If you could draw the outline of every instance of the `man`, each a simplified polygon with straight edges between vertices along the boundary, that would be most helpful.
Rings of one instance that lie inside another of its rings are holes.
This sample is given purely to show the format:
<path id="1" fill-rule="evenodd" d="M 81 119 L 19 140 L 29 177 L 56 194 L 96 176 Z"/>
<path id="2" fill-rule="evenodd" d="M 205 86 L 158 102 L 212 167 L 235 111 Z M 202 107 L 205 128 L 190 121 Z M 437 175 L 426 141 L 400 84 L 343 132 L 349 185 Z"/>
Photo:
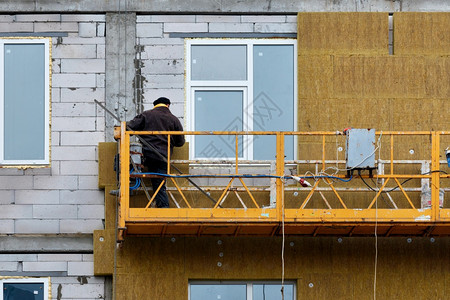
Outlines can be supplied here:
<path id="1" fill-rule="evenodd" d="M 130 128 L 135 131 L 183 131 L 183 128 L 178 118 L 173 115 L 169 109 L 171 103 L 169 98 L 161 97 L 153 102 L 154 108 L 143 112 L 127 123 Z M 165 161 L 167 157 L 168 149 L 167 135 L 144 135 L 141 137 L 155 149 L 149 149 L 145 144 L 143 149 L 144 163 L 150 173 L 162 173 L 167 174 L 167 161 Z M 165 185 L 165 182 L 155 198 L 156 206 L 160 208 L 165 208 L 169 207 L 169 203 Z M 183 146 L 185 142 L 184 135 L 171 135 L 170 150 L 171 152 L 174 146 L 179 147 Z M 151 178 L 153 190 L 156 191 L 164 178 Z"/>

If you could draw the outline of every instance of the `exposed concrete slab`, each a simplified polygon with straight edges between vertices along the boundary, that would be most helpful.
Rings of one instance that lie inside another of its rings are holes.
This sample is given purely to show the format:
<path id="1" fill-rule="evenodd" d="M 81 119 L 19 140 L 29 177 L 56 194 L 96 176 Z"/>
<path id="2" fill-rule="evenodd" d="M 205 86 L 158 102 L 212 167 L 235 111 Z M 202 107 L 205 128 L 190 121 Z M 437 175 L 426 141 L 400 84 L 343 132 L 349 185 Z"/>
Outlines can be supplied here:
<path id="1" fill-rule="evenodd" d="M 93 237 L 89 234 L 84 235 L 72 236 L 51 236 L 53 237 L 45 236 L 0 236 L 0 253 L 51 253 L 49 252 L 58 253 L 93 253 Z"/>
<path id="2" fill-rule="evenodd" d="M 57 1 L 51 0 L 2 0 L 0 4 L 0 12 L 105 12 L 131 12 L 154 13 L 162 12 L 181 13 L 198 13 L 202 12 L 215 13 L 294 13 L 302 11 L 367 11 L 372 12 L 387 11 L 391 12 L 404 11 L 450 11 L 450 3 L 445 0 L 417 0 L 413 1 L 403 0 L 354 0 L 350 1 L 338 0 L 318 0 L 314 1 L 306 0 L 295 1 L 289 0 L 250 0 L 246 1 L 238 0 L 219 0 L 215 1 L 207 0 L 188 1 L 178 0 L 171 1 L 171 5 L 167 5 L 167 0 L 155 0 L 151 1 L 133 0 L 61 0 Z"/>
<path id="3" fill-rule="evenodd" d="M 133 118 L 136 114 L 136 104 L 134 100 L 134 93 L 133 84 L 135 72 L 134 63 L 135 56 L 136 28 L 136 14 L 132 13 L 124 14 L 108 13 L 106 17 L 106 107 L 118 117 L 122 121 L 127 121 Z M 106 141 L 114 141 L 113 136 L 113 127 L 119 123 L 106 113 Z"/>

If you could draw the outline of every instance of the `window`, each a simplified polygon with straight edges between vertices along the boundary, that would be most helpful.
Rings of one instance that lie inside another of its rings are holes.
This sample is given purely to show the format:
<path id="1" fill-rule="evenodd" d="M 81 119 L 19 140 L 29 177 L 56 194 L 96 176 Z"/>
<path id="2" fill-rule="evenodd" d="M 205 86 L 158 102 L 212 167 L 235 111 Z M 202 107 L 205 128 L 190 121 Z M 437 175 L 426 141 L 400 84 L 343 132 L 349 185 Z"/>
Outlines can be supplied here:
<path id="1" fill-rule="evenodd" d="M 194 39 L 187 41 L 186 73 L 187 109 L 188 130 L 197 131 L 296 131 L 296 41 L 285 39 L 257 40 L 200 40 Z M 199 159 L 234 158 L 236 150 L 236 137 L 219 135 L 217 136 L 191 136 L 190 145 L 191 158 Z M 276 151 L 276 136 L 257 136 L 247 135 L 238 137 L 238 152 L 240 158 L 252 160 L 274 160 Z M 285 153 L 287 159 L 294 159 L 295 148 L 294 137 L 287 137 L 285 141 Z"/>
<path id="2" fill-rule="evenodd" d="M 231 281 L 217 282 L 210 282 L 206 281 L 204 282 L 190 282 L 189 289 L 189 300 L 219 299 L 222 300 L 282 300 L 281 289 L 281 282 L 235 282 Z M 295 293 L 296 295 L 295 284 L 292 282 L 285 282 L 284 287 L 284 300 L 292 300 L 296 299 Z"/>
<path id="3" fill-rule="evenodd" d="M 45 300 L 49 299 L 49 278 L 7 278 L 5 279 L 0 279 L 0 286 L 1 290 L 0 295 L 0 300 Z"/>
<path id="4" fill-rule="evenodd" d="M 0 39 L 0 145 L 0 165 L 38 165 L 49 164 L 49 135 L 50 127 L 49 123 L 50 107 L 50 39 L 38 38 L 24 39 Z"/>

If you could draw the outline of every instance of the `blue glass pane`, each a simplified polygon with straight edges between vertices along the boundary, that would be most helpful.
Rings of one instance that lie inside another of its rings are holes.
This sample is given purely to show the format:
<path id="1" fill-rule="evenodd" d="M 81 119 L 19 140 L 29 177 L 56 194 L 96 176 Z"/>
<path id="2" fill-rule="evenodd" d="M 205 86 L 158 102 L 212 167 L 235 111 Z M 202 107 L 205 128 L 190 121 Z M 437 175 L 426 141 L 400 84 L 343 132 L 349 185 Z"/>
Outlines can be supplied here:
<path id="1" fill-rule="evenodd" d="M 192 80 L 247 80 L 247 47 L 244 45 L 196 45 L 191 47 L 191 74 Z"/>
<path id="2" fill-rule="evenodd" d="M 195 98 L 195 131 L 243 131 L 243 91 L 239 90 L 215 90 L 213 91 L 196 91 L 194 96 Z M 235 136 L 225 135 L 220 135 L 216 136 L 195 136 L 195 156 L 201 158 L 226 158 L 235 157 L 235 146 L 236 148 Z M 239 156 L 242 157 L 242 136 L 238 138 L 239 151 Z"/>
<path id="3" fill-rule="evenodd" d="M 45 53 L 45 44 L 4 44 L 4 109 L 4 160 L 45 160 L 45 87 Z"/>
<path id="4" fill-rule="evenodd" d="M 4 287 L 3 294 L 3 299 L 6 300 L 44 300 L 44 283 L 4 283 L 3 286 Z"/>
<path id="5" fill-rule="evenodd" d="M 294 90 L 294 45 L 255 45 L 253 50 L 254 70 L 254 84 L 253 115 L 253 130 L 258 131 L 294 131 L 294 103 L 295 99 Z M 275 155 L 276 143 L 275 137 L 267 136 L 260 136 L 254 140 L 254 159 L 262 160 L 269 159 L 274 159 Z M 294 159 L 294 146 L 293 137 L 285 137 L 285 151 L 286 159 Z"/>
<path id="6" fill-rule="evenodd" d="M 207 284 L 203 285 L 199 284 L 197 285 L 191 285 L 190 296 L 190 300 L 246 300 L 246 284 L 239 284 L 209 285 Z"/>
<path id="7" fill-rule="evenodd" d="M 253 284 L 253 300 L 282 300 L 281 285 L 273 284 Z M 284 284 L 284 300 L 294 300 L 294 286 L 291 284 Z"/>

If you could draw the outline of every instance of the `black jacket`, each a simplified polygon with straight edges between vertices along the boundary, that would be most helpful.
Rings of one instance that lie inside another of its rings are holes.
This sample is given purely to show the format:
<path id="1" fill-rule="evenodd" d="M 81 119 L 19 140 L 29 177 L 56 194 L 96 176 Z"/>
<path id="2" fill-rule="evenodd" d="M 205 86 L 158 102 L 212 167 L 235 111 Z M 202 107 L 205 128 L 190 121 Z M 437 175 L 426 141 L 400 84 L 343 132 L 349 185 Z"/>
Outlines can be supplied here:
<path id="1" fill-rule="evenodd" d="M 143 112 L 127 123 L 130 128 L 135 131 L 183 131 L 183 128 L 178 118 L 174 116 L 166 106 L 160 106 Z M 158 150 L 159 153 L 166 157 L 167 157 L 167 135 L 142 135 L 141 137 L 151 145 Z M 171 141 L 170 146 L 172 151 L 174 146 L 179 147 L 183 146 L 185 142 L 184 135 L 171 135 Z M 148 158 L 162 160 L 161 158 L 150 149 L 148 149 L 144 144 L 144 156 Z"/>

